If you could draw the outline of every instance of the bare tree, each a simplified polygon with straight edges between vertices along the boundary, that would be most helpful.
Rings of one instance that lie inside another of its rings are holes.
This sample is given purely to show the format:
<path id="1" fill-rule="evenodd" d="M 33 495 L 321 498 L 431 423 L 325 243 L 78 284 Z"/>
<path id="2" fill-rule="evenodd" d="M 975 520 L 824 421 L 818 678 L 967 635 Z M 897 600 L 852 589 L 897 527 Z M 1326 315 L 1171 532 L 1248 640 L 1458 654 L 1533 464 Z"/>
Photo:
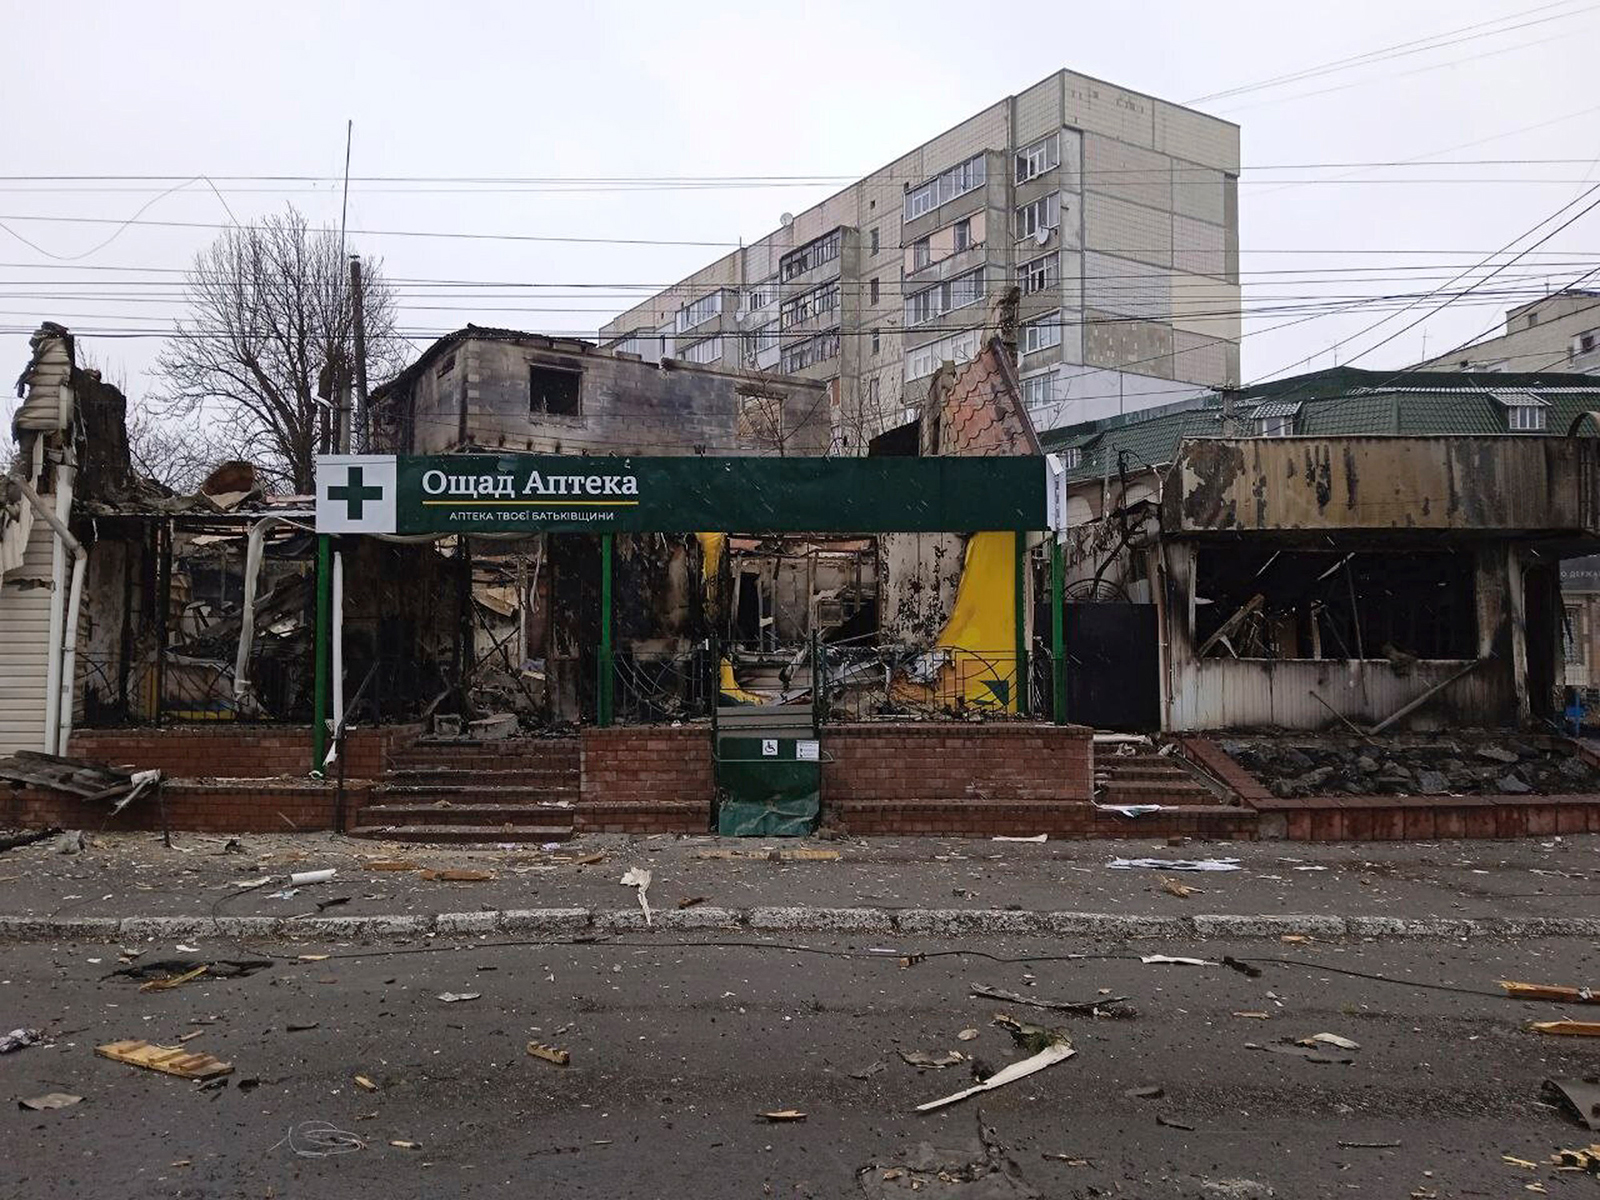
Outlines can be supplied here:
<path id="1" fill-rule="evenodd" d="M 183 424 L 144 410 L 133 410 L 130 404 L 127 427 L 130 462 L 136 475 L 162 483 L 180 495 L 195 492 L 210 473 L 223 462 L 244 457 L 243 449 L 230 437 L 231 427 L 226 421 L 205 421 Z"/>
<path id="2" fill-rule="evenodd" d="M 313 487 L 314 463 L 324 422 L 334 418 L 322 396 L 337 396 L 340 382 L 354 378 L 352 355 L 353 308 L 346 261 L 341 257 L 337 232 L 313 229 L 291 205 L 284 214 L 270 216 L 255 225 L 230 228 L 196 258 L 187 282 L 187 300 L 193 316 L 178 323 L 158 360 L 157 371 L 165 380 L 163 415 L 205 430 L 214 421 L 232 422 L 225 441 L 251 457 L 273 481 L 305 493 Z M 404 361 L 404 343 L 395 330 L 395 301 L 377 260 L 364 260 L 364 312 L 369 378 L 375 383 L 391 376 Z"/>

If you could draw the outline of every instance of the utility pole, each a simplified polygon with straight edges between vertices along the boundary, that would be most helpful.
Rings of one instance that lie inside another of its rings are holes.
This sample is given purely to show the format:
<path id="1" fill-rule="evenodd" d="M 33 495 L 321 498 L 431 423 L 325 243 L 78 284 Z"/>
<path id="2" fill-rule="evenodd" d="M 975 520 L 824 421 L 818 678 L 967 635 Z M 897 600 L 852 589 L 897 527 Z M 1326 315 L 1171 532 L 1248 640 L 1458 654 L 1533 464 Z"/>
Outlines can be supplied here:
<path id="1" fill-rule="evenodd" d="M 350 255 L 351 302 L 353 307 L 355 372 L 358 416 L 356 423 L 359 451 L 365 452 L 370 448 L 371 422 L 369 406 L 364 319 L 364 291 L 360 255 Z"/>

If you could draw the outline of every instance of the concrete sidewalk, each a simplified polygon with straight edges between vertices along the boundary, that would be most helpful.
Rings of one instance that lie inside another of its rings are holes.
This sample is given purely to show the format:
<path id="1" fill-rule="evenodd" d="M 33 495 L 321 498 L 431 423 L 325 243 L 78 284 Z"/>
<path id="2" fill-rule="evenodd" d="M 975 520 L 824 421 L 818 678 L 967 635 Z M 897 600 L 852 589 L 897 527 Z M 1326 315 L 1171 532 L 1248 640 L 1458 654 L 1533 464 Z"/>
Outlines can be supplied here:
<path id="1" fill-rule="evenodd" d="M 630 865 L 651 869 L 655 929 L 958 935 L 1211 937 L 1301 934 L 1318 937 L 1600 936 L 1600 837 L 1589 835 L 1539 840 L 1310 845 L 1278 843 L 1055 842 L 1038 844 L 951 839 L 880 839 L 836 842 L 605 835 L 540 850 L 474 850 L 354 841 L 329 835 L 242 835 L 234 852 L 222 836 L 175 834 L 170 850 L 152 833 L 95 836 L 80 854 L 62 855 L 48 842 L 0 854 L 0 936 L 16 938 L 231 936 L 285 938 L 407 936 L 429 933 L 603 933 L 644 927 L 633 891 L 617 882 Z M 1219 873 L 1108 869 L 1113 857 L 1238 858 L 1240 870 Z M 281 880 L 289 871 L 334 868 L 332 882 L 286 891 Z M 490 872 L 494 878 L 470 883 L 425 878 L 424 869 Z M 372 862 L 414 863 L 418 870 L 371 871 Z M 1165 877 L 1197 890 L 1182 898 L 1163 887 Z M 826 858 L 783 858 L 797 851 Z"/>

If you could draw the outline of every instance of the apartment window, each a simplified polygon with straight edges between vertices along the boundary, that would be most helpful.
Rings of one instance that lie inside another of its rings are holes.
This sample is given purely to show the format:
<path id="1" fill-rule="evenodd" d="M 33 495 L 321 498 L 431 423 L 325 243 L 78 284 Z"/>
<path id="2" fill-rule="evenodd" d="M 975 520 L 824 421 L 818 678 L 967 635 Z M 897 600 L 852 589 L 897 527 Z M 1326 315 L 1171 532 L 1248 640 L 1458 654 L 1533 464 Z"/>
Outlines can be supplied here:
<path id="1" fill-rule="evenodd" d="M 926 214 L 942 204 L 983 186 L 986 181 L 986 161 L 984 155 L 980 153 L 951 169 L 906 192 L 904 204 L 904 219 L 909 221 Z"/>
<path id="2" fill-rule="evenodd" d="M 1539 312 L 1535 311 L 1527 314 L 1526 321 L 1526 327 L 1531 329 L 1538 324 L 1539 316 Z"/>
<path id="3" fill-rule="evenodd" d="M 1508 430 L 1512 432 L 1544 432 L 1547 428 L 1547 410 L 1544 406 L 1516 405 L 1507 408 Z"/>
<path id="4" fill-rule="evenodd" d="M 1053 253 L 1034 258 L 1021 264 L 1018 268 L 1018 286 L 1024 295 L 1033 294 L 1046 291 L 1052 288 L 1059 282 L 1058 269 L 1058 256 Z"/>
<path id="5" fill-rule="evenodd" d="M 774 320 L 756 329 L 749 335 L 754 353 L 759 354 L 769 351 L 777 346 L 778 342 L 779 322 Z"/>
<path id="6" fill-rule="evenodd" d="M 1065 470 L 1074 470 L 1082 465 L 1082 449 L 1078 447 L 1067 447 L 1058 452 Z"/>
<path id="7" fill-rule="evenodd" d="M 984 297 L 983 268 L 980 267 L 908 296 L 905 303 L 905 324 L 909 326 L 921 324 L 952 311 L 975 303 Z"/>
<path id="8" fill-rule="evenodd" d="M 780 277 L 785 281 L 805 273 L 839 257 L 841 240 L 840 230 L 835 230 L 783 256 L 780 261 Z"/>
<path id="9" fill-rule="evenodd" d="M 876 306 L 880 301 L 880 279 L 875 277 L 870 280 L 869 285 L 869 303 Z"/>
<path id="10" fill-rule="evenodd" d="M 839 356 L 840 334 L 838 329 L 833 329 L 796 343 L 785 349 L 782 354 L 781 369 L 784 373 L 793 373 L 815 364 Z"/>
<path id="11" fill-rule="evenodd" d="M 1016 236 L 1018 240 L 1039 236 L 1041 231 L 1054 230 L 1060 223 L 1059 206 L 1059 193 L 1051 193 L 1016 209 Z"/>
<path id="12" fill-rule="evenodd" d="M 873 355 L 877 355 L 880 351 L 881 342 L 880 339 L 880 330 L 874 329 L 871 335 L 871 351 Z"/>
<path id="13" fill-rule="evenodd" d="M 721 312 L 722 292 L 718 290 L 698 299 L 692 303 L 683 307 L 678 311 L 676 319 L 676 331 L 681 333 L 690 330 Z"/>
<path id="14" fill-rule="evenodd" d="M 835 280 L 805 293 L 786 302 L 780 307 L 781 328 L 787 329 L 835 311 L 839 307 L 840 289 L 839 282 Z"/>
<path id="15" fill-rule="evenodd" d="M 1574 358 L 1594 352 L 1600 344 L 1600 328 L 1579 333 L 1574 337 L 1569 357 Z"/>
<path id="16" fill-rule="evenodd" d="M 972 244 L 972 224 L 970 218 L 965 218 L 955 224 L 953 228 L 953 252 L 959 252 L 968 249 Z"/>
<path id="17" fill-rule="evenodd" d="M 698 364 L 706 364 L 720 361 L 723 355 L 722 338 L 718 336 L 696 342 L 683 348 L 674 356 L 683 361 Z"/>
<path id="18" fill-rule="evenodd" d="M 1035 178 L 1058 165 L 1059 144 L 1058 135 L 1052 134 L 1018 151 L 1015 156 L 1015 182 L 1020 184 Z"/>
<path id="19" fill-rule="evenodd" d="M 944 361 L 959 363 L 967 361 L 976 355 L 980 340 L 980 330 L 967 330 L 906 351 L 904 361 L 904 380 L 908 383 L 934 373 Z"/>
<path id="20" fill-rule="evenodd" d="M 746 293 L 745 307 L 747 311 L 755 311 L 766 307 L 773 303 L 776 297 L 775 281 L 768 280 L 749 289 Z"/>
<path id="21" fill-rule="evenodd" d="M 880 251 L 880 230 L 875 227 L 869 231 L 869 251 L 872 256 L 876 256 Z"/>
<path id="22" fill-rule="evenodd" d="M 581 371 L 539 364 L 530 364 L 530 413 L 538 415 L 553 415 L 576 416 L 580 414 Z"/>
<path id="23" fill-rule="evenodd" d="M 931 239 L 926 237 L 915 241 L 912 246 L 912 272 L 919 271 L 931 265 Z"/>
<path id="24" fill-rule="evenodd" d="M 436 378 L 443 378 L 452 372 L 456 364 L 456 354 L 453 352 L 446 356 L 436 370 Z"/>
<path id="25" fill-rule="evenodd" d="M 1265 438 L 1284 437 L 1294 436 L 1295 428 L 1295 417 L 1291 415 L 1279 415 L 1259 418 L 1254 423 L 1254 429 L 1256 436 Z"/>
<path id="26" fill-rule="evenodd" d="M 1024 356 L 1031 353 L 1058 346 L 1061 340 L 1061 313 L 1057 311 L 1045 315 L 1035 320 L 1021 324 L 1019 328 L 1019 353 Z"/>
<path id="27" fill-rule="evenodd" d="M 1021 379 L 1022 395 L 1025 407 L 1029 409 L 1036 409 L 1048 404 L 1053 400 L 1054 372 L 1047 371 Z"/>

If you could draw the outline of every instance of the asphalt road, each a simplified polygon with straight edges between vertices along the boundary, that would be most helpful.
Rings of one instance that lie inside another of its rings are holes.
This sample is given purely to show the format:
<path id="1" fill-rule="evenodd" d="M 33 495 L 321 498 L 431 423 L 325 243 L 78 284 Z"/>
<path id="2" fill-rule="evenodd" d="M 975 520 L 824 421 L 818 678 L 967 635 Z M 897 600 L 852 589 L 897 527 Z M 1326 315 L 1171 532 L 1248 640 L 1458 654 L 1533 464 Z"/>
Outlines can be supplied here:
<path id="1" fill-rule="evenodd" d="M 0 1057 L 8 1108 L 0 1116 L 0 1197 L 694 1197 L 699 1198 L 899 1196 L 946 1197 L 1390 1197 L 1521 1196 L 1536 1181 L 1555 1194 L 1594 1195 L 1593 1178 L 1505 1164 L 1502 1153 L 1544 1164 L 1553 1151 L 1597 1140 L 1538 1099 L 1545 1076 L 1596 1073 L 1600 1042 L 1525 1032 L 1525 1021 L 1586 1013 L 1501 999 L 1493 981 L 1504 977 L 1579 984 L 1600 978 L 1595 947 L 1568 941 L 1495 945 L 1032 945 L 930 943 L 920 949 L 1008 955 L 1090 953 L 1088 960 L 999 963 L 970 953 L 931 956 L 910 966 L 846 942 L 811 943 L 827 953 L 696 945 L 456 946 L 326 947 L 326 961 L 283 960 L 246 978 L 205 981 L 150 993 L 119 977 L 116 946 L 11 946 L 0 949 L 1 1026 L 43 1026 L 57 1040 Z M 970 1063 L 918 1071 L 898 1053 L 959 1051 L 996 1069 L 1027 1054 L 990 1021 L 997 1010 L 1068 1030 L 1078 1054 L 1039 1074 L 930 1115 L 912 1109 L 971 1082 Z M 200 1030 L 187 1045 L 235 1064 L 226 1086 L 212 1090 L 94 1056 L 95 1044 L 134 1036 L 167 1043 Z M 1126 996 L 1135 1012 L 1118 1018 L 1064 1016 L 969 996 L 972 981 L 1055 1000 Z M 1360 1043 L 1351 1063 L 1324 1063 L 1248 1048 L 1326 1031 Z M 1250 978 L 1227 967 L 1142 964 L 1139 954 L 1230 954 L 1298 959 Z M 53 1091 L 82 1095 L 82 1103 L 59 1111 L 23 1112 L 10 1100 Z M 359 1149 L 319 1158 L 311 1121 L 357 1137 Z M 529 1039 L 570 1050 L 565 1069 L 528 1056 Z M 767 1124 L 759 1112 L 804 1110 L 804 1122 Z M 1332 973 L 1330 966 L 1394 976 L 1392 984 Z M 198 957 L 240 956 L 240 948 L 203 942 Z M 1418 980 L 1478 990 L 1484 995 L 1422 989 Z M 1159 1100 L 1124 1095 L 1141 1085 L 1164 1089 Z M 1396 1148 L 1342 1148 L 1340 1142 L 1399 1142 Z M 181 952 L 153 945 L 142 961 Z M 443 992 L 481 994 L 446 1004 Z"/>

